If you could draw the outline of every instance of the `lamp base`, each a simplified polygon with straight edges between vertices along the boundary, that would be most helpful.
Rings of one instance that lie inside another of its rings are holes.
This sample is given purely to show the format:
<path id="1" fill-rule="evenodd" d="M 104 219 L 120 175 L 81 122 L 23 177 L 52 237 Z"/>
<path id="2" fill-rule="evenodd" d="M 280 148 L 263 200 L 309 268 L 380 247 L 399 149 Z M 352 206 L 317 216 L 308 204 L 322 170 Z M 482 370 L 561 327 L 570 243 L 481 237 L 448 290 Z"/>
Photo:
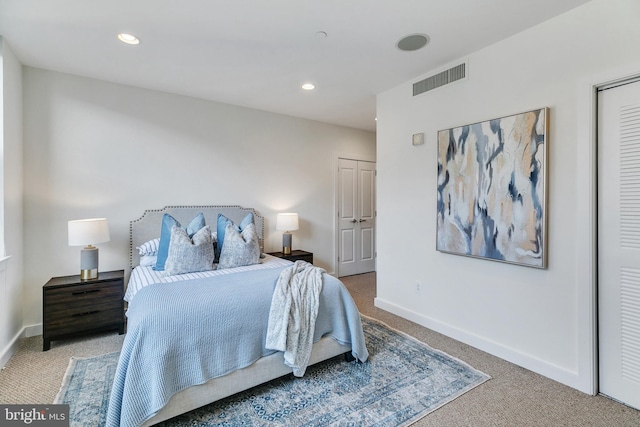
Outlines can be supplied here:
<path id="1" fill-rule="evenodd" d="M 81 250 L 81 263 L 80 280 L 87 280 L 96 279 L 98 276 L 98 248 L 91 246 L 87 246 Z"/>
<path id="2" fill-rule="evenodd" d="M 98 276 L 98 270 L 96 267 L 95 269 L 85 270 L 81 270 L 80 273 L 80 280 L 89 280 L 96 279 Z"/>
<path id="3" fill-rule="evenodd" d="M 288 232 L 284 232 L 286 233 L 283 233 L 283 251 L 282 251 L 284 255 L 289 255 L 291 254 L 292 240 L 292 234 Z"/>

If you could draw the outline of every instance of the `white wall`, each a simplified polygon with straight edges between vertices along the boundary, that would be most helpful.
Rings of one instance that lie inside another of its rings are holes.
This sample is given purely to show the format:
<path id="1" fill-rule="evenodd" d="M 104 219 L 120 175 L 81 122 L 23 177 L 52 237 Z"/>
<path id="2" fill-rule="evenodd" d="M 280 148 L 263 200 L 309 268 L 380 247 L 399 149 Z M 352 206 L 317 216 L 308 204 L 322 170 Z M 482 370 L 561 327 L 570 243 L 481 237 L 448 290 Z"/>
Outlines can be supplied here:
<path id="1" fill-rule="evenodd" d="M 67 246 L 67 220 L 103 216 L 109 220 L 112 241 L 99 245 L 101 271 L 126 268 L 128 260 L 129 221 L 138 218 L 145 209 L 161 208 L 166 205 L 205 204 L 239 205 L 254 208 L 265 217 L 265 250 L 281 250 L 281 232 L 275 231 L 276 213 L 295 210 L 300 216 L 300 230 L 294 233 L 294 247 L 314 252 L 314 260 L 330 272 L 334 270 L 334 156 L 338 153 L 375 159 L 375 137 L 373 133 L 253 110 L 25 67 L 24 71 L 25 151 L 25 288 L 25 321 L 28 326 L 41 323 L 41 287 L 50 277 L 79 273 L 79 248 Z"/>
<path id="2" fill-rule="evenodd" d="M 0 154 L 2 179 L 0 181 L 4 186 L 0 190 L 0 197 L 4 194 L 3 200 L 4 208 L 3 214 L 4 230 L 4 251 L 0 249 L 0 260 L 6 253 L 10 258 L 0 262 L 0 367 L 4 365 L 17 346 L 17 338 L 23 333 L 23 236 L 22 232 L 23 217 L 22 136 L 22 74 L 21 65 L 4 39 L 0 36 L 0 79 L 2 83 L 0 89 Z"/>
<path id="3" fill-rule="evenodd" d="M 582 279 L 590 261 L 576 242 L 586 232 L 580 200 L 589 199 L 588 184 L 579 181 L 583 170 L 591 167 L 578 152 L 589 148 L 589 141 L 579 140 L 591 117 L 582 115 L 581 101 L 589 99 L 589 86 L 582 83 L 592 76 L 638 63 L 640 2 L 636 0 L 595 0 L 583 6 L 469 56 L 468 79 L 412 98 L 411 84 L 431 74 L 425 74 L 379 95 L 377 116 L 378 218 L 378 284 L 377 305 L 588 393 L 591 373 L 582 369 L 586 351 L 582 338 L 592 330 L 580 320 L 591 307 L 584 307 L 581 296 L 590 292 L 591 283 Z M 550 107 L 548 219 L 548 269 L 542 270 L 440 253 L 435 250 L 436 228 L 436 135 L 438 130 L 544 107 Z M 411 146 L 411 134 L 425 131 L 426 145 L 415 147 Z M 422 281 L 422 292 L 416 294 L 416 281 Z"/>

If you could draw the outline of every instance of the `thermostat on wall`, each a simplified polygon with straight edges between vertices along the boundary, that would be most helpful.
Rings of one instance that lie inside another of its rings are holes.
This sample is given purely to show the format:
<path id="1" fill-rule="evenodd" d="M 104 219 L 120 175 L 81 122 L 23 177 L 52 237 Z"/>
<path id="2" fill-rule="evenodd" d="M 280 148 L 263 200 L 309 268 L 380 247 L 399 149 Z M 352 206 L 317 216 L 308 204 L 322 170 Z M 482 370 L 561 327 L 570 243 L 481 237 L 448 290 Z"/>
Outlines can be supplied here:
<path id="1" fill-rule="evenodd" d="M 417 133 L 412 135 L 412 145 L 416 146 L 424 144 L 424 133 Z"/>

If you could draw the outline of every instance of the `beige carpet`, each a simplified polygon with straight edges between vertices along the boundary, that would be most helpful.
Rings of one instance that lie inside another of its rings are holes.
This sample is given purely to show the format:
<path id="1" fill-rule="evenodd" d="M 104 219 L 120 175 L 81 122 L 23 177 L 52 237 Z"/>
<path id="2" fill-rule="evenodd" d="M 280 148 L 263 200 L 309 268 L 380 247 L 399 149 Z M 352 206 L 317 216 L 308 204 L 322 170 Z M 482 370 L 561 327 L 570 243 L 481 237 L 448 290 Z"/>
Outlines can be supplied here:
<path id="1" fill-rule="evenodd" d="M 490 375 L 492 379 L 488 381 L 420 420 L 414 426 L 595 426 L 640 426 L 640 411 L 626 407 L 602 396 L 589 396 L 570 388 L 410 322 L 374 307 L 373 302 L 375 295 L 375 273 L 342 278 L 362 313 L 379 320 L 461 360 Z M 115 333 L 108 333 L 82 339 L 52 342 L 51 350 L 42 353 L 42 337 L 32 337 L 22 341 L 19 349 L 0 373 L 0 403 L 51 403 L 58 391 L 71 356 L 87 357 L 120 350 L 123 338 Z"/>

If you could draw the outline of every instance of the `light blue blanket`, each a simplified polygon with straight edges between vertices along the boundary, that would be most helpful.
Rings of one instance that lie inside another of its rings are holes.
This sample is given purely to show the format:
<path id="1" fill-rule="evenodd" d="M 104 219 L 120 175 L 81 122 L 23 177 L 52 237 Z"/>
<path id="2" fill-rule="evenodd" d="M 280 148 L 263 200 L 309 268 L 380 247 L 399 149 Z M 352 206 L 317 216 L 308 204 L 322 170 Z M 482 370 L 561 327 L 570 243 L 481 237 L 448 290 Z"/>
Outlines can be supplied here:
<path id="1" fill-rule="evenodd" d="M 262 357 L 275 352 L 265 348 L 270 305 L 274 288 L 282 268 L 264 269 L 194 280 L 150 285 L 139 291 L 129 306 L 127 331 L 115 376 L 107 416 L 107 426 L 138 426 L 158 412 L 175 393 L 250 365 Z M 353 356 L 364 362 L 368 357 L 359 313 L 349 293 L 341 282 L 330 275 L 323 274 L 324 280 L 315 327 L 314 342 L 325 336 L 330 336 L 340 343 L 351 346 Z"/>

